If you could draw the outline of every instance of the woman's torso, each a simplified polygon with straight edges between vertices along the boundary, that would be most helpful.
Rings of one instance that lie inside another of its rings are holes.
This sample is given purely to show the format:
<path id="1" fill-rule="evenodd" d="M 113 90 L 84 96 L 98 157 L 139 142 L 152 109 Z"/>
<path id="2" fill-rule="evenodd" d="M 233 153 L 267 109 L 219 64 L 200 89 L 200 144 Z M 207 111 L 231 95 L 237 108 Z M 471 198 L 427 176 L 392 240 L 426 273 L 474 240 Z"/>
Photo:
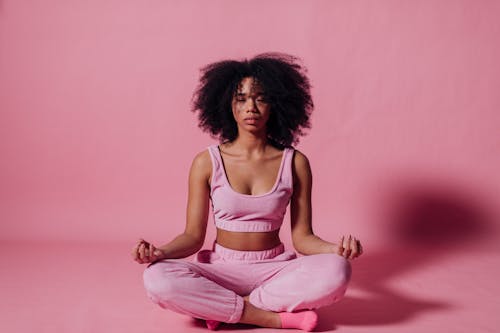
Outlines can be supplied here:
<path id="1" fill-rule="evenodd" d="M 217 228 L 216 242 L 226 248 L 244 251 L 258 251 L 271 249 L 277 246 L 281 243 L 279 236 L 279 230 L 267 232 L 237 232 L 229 231 Z"/>
<path id="2" fill-rule="evenodd" d="M 228 180 L 224 186 L 229 187 L 226 191 L 242 198 L 251 200 L 269 194 L 276 186 L 279 181 L 285 159 L 285 155 L 286 150 L 280 150 L 272 146 L 268 146 L 268 151 L 261 157 L 252 159 L 233 152 L 231 149 L 223 145 L 219 145 L 213 155 L 219 153 L 218 157 L 221 161 L 223 165 L 224 180 Z M 279 235 L 279 228 L 275 230 L 254 232 L 248 231 L 243 232 L 226 230 L 221 228 L 217 228 L 216 242 L 224 247 L 237 250 L 250 251 L 257 251 L 270 249 L 278 246 L 281 242 Z M 212 176 L 208 176 L 208 180 L 209 186 L 211 186 Z"/>

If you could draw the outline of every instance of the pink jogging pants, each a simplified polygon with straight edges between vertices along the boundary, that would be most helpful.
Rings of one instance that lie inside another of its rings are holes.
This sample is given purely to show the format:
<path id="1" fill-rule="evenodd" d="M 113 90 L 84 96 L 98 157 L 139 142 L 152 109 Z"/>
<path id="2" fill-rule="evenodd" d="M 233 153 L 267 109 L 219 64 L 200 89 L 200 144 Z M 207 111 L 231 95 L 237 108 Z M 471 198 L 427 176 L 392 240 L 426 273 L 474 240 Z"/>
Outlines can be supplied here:
<path id="1" fill-rule="evenodd" d="M 225 248 L 215 243 L 213 250 L 201 250 L 193 261 L 182 259 L 168 259 L 157 261 L 146 268 L 143 275 L 145 289 L 149 298 L 163 308 L 201 319 L 233 323 L 239 322 L 244 306 L 243 296 L 249 295 L 249 301 L 255 306 L 265 310 L 277 312 L 292 312 L 297 310 L 314 309 L 334 303 L 344 296 L 351 273 L 351 267 L 348 260 L 337 254 L 319 254 L 299 257 L 292 251 L 285 251 L 283 243 L 271 250 L 259 251 L 238 251 Z"/>

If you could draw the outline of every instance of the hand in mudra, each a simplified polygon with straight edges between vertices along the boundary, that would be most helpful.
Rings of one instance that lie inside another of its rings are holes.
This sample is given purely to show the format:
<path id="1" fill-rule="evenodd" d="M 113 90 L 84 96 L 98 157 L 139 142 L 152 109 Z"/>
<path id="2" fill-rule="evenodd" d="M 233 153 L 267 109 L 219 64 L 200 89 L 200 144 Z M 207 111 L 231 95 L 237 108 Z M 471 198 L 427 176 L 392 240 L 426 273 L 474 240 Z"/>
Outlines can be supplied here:
<path id="1" fill-rule="evenodd" d="M 361 244 L 359 240 L 354 237 L 350 235 L 349 236 L 349 237 L 342 236 L 340 241 L 337 245 L 336 253 L 346 258 L 347 259 L 353 259 L 358 257 L 363 253 L 363 249 Z"/>
<path id="2" fill-rule="evenodd" d="M 138 243 L 134 247 L 132 251 L 132 258 L 139 263 L 143 264 L 146 263 L 151 263 L 160 259 L 164 256 L 163 252 L 152 244 L 142 239 L 140 239 Z"/>

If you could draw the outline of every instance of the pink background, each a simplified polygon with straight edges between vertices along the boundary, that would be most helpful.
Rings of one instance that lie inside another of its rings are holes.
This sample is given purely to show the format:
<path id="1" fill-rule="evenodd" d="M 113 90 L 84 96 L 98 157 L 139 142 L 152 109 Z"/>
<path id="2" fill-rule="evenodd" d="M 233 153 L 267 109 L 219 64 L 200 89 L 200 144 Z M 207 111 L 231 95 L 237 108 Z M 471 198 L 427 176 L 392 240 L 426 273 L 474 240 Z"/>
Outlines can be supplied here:
<path id="1" fill-rule="evenodd" d="M 493 278 L 498 274 L 498 222 L 500 218 L 500 93 L 500 4 L 495 1 L 249 1 L 0 1 L 0 233 L 6 265 L 2 269 L 3 286 L 13 298 L 2 306 L 15 314 L 3 325 L 10 330 L 29 331 L 32 325 L 21 320 L 27 310 L 19 304 L 18 288 L 29 283 L 31 275 L 11 276 L 9 271 L 22 269 L 19 256 L 36 257 L 41 268 L 59 262 L 61 253 L 75 252 L 83 263 L 88 260 L 87 248 L 96 267 L 86 267 L 84 272 L 101 271 L 111 259 L 121 268 L 121 286 L 128 289 L 128 307 L 116 311 L 113 323 L 81 308 L 78 331 L 86 331 L 90 322 L 112 331 L 136 327 L 122 322 L 124 312 L 144 314 L 125 318 L 142 328 L 147 324 L 151 332 L 162 331 L 167 315 L 174 323 L 182 318 L 150 305 L 141 290 L 140 273 L 143 267 L 130 261 L 129 250 L 139 236 L 158 244 L 166 242 L 184 229 L 188 170 L 194 155 L 215 141 L 197 128 L 196 115 L 188 111 L 201 66 L 221 59 L 250 57 L 261 52 L 280 51 L 299 56 L 309 71 L 315 105 L 310 133 L 296 147 L 309 157 L 313 170 L 313 222 L 317 235 L 334 242 L 341 234 L 352 233 L 364 241 L 367 253 L 359 260 L 351 294 L 333 310 L 335 325 L 347 331 L 418 331 L 447 327 L 459 331 L 476 324 L 475 331 L 491 332 L 497 324 L 498 288 Z M 43 312 L 34 311 L 38 329 L 74 328 L 71 315 L 61 322 L 47 319 L 60 308 L 43 307 L 46 289 L 27 290 L 23 300 Z M 74 279 L 73 270 L 83 270 L 83 264 L 68 270 L 66 266 L 53 266 L 53 279 L 45 275 L 36 286 L 50 286 L 54 279 L 79 281 L 84 292 L 92 279 Z M 289 245 L 289 226 L 285 223 L 281 239 Z M 213 241 L 214 229 L 211 218 L 206 245 Z M 59 297 L 69 297 L 65 290 L 53 287 Z M 116 305 L 111 295 L 103 312 Z M 89 306 L 99 303 L 98 299 L 87 299 Z M 100 284 L 102 293 L 111 290 Z M 334 324 L 323 323 L 325 331 Z M 416 294 L 426 302 L 413 299 Z"/>

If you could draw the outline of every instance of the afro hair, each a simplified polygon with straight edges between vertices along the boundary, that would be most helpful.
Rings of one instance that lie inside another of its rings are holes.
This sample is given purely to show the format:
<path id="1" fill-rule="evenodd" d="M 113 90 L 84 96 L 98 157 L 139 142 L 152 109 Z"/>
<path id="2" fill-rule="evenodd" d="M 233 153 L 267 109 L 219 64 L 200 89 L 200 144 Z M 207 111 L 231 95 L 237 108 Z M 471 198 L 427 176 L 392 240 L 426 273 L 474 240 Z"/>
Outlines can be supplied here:
<path id="1" fill-rule="evenodd" d="M 232 101 L 240 83 L 245 77 L 253 77 L 263 89 L 267 100 L 270 105 L 270 116 L 267 124 L 267 137 L 270 143 L 278 147 L 289 147 L 293 144 L 297 144 L 300 136 L 304 135 L 304 129 L 310 128 L 310 116 L 314 106 L 311 97 L 309 80 L 306 74 L 307 70 L 298 63 L 298 58 L 288 54 L 272 52 L 257 55 L 249 60 L 224 60 L 209 64 L 200 69 L 201 75 L 199 84 L 193 95 L 191 112 L 198 112 L 199 127 L 221 142 L 231 142 L 238 137 L 238 129 L 232 113 Z"/>

